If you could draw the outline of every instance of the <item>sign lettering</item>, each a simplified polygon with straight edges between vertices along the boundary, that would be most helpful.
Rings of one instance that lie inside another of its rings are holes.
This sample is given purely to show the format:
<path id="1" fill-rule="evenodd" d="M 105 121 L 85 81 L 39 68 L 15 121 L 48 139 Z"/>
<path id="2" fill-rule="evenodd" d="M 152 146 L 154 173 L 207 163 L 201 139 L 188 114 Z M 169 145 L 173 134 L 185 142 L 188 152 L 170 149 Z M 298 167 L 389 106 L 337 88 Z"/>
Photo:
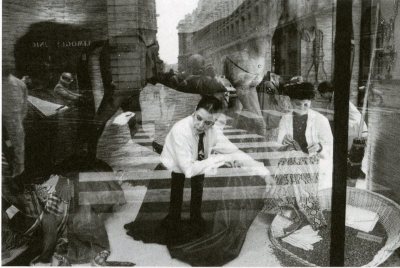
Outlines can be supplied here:
<path id="1" fill-rule="evenodd" d="M 72 40 L 68 41 L 57 41 L 56 46 L 58 48 L 64 48 L 83 47 L 88 47 L 91 45 L 91 41 L 89 40 Z M 49 46 L 47 42 L 48 41 L 34 41 L 36 42 L 32 42 L 32 47 L 35 48 L 48 48 Z"/>

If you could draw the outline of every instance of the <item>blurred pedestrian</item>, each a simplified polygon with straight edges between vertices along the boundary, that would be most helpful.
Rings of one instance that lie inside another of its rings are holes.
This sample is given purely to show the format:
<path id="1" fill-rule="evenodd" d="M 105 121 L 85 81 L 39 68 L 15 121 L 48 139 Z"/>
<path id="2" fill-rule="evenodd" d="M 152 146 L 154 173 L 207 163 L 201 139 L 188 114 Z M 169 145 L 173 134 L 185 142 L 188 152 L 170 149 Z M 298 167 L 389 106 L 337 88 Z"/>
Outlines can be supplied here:
<path id="1" fill-rule="evenodd" d="M 80 94 L 72 91 L 71 87 L 72 83 L 74 80 L 72 74 L 67 72 L 63 72 L 61 75 L 59 80 L 57 84 L 54 89 L 54 94 L 57 100 L 58 104 L 61 104 L 67 106 L 73 105 L 77 103 L 83 96 Z"/>
<path id="2" fill-rule="evenodd" d="M 27 88 L 26 84 L 11 73 L 11 69 L 3 66 L 2 93 L 2 109 L 3 131 L 3 140 L 8 148 L 10 145 L 12 154 L 8 160 L 12 170 L 12 177 L 15 177 L 21 174 L 25 168 L 25 134 L 23 122 L 27 114 Z"/>
<path id="3" fill-rule="evenodd" d="M 348 150 L 350 150 L 354 138 L 358 137 L 358 133 L 361 120 L 361 114 L 355 105 L 349 100 L 349 114 L 348 137 Z M 334 112 L 334 87 L 332 83 L 328 81 L 322 81 L 318 86 L 318 90 L 322 97 L 330 102 L 328 103 L 327 109 Z M 362 122 L 363 126 L 361 138 L 362 137 L 366 138 L 368 134 L 368 129 L 366 123 Z M 333 113 L 327 118 L 331 121 L 333 121 Z"/>

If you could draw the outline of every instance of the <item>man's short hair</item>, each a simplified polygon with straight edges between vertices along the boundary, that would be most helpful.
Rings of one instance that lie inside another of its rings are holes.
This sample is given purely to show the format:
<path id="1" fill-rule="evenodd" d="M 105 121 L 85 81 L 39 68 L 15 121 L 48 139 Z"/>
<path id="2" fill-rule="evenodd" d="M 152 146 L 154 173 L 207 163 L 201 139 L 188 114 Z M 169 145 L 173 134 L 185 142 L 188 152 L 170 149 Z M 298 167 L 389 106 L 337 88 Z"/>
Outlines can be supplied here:
<path id="1" fill-rule="evenodd" d="M 213 96 L 204 95 L 202 98 L 199 102 L 196 108 L 196 111 L 200 109 L 201 108 L 205 109 L 208 112 L 213 114 L 219 112 L 221 109 L 222 111 L 222 102 L 217 98 Z"/>
<path id="2" fill-rule="evenodd" d="M 325 81 L 321 82 L 318 86 L 318 91 L 322 94 L 332 92 L 334 92 L 334 88 L 332 83 L 328 81 Z"/>

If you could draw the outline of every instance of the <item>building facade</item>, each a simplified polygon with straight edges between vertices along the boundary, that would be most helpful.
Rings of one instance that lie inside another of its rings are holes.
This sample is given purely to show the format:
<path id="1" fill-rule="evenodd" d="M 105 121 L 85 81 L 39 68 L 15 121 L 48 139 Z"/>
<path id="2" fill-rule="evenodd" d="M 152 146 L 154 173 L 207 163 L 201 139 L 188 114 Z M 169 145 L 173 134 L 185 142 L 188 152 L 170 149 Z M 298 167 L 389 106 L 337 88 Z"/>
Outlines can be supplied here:
<path id="1" fill-rule="evenodd" d="M 292 76 L 299 75 L 316 84 L 324 80 L 331 80 L 333 72 L 333 54 L 335 23 L 335 0 L 314 1 L 304 0 L 300 1 L 286 0 L 277 1 L 261 0 L 245 0 L 232 10 L 228 10 L 229 16 L 215 16 L 209 19 L 210 23 L 201 29 L 192 23 L 205 16 L 199 11 L 187 16 L 178 26 L 180 42 L 179 63 L 181 69 L 185 68 L 187 58 L 194 53 L 200 53 L 222 73 L 222 59 L 227 56 L 231 56 L 246 51 L 256 62 L 258 66 L 246 66 L 250 71 L 260 74 L 270 71 L 276 72 L 287 79 Z M 357 94 L 359 61 L 358 54 L 360 35 L 359 31 L 353 30 L 354 46 L 356 50 L 354 54 L 353 67 L 352 100 L 356 102 Z M 361 1 L 354 1 L 353 9 L 353 22 L 355 29 L 359 29 L 361 22 Z"/>
<path id="2" fill-rule="evenodd" d="M 94 50 L 108 42 L 111 49 L 111 56 L 110 65 L 114 83 L 122 90 L 138 89 L 142 87 L 145 74 L 144 62 L 145 60 L 146 46 L 155 42 L 157 28 L 156 19 L 155 0 L 114 0 L 82 1 L 78 0 L 68 1 L 55 0 L 27 1 L 18 1 L 4 0 L 3 5 L 3 67 L 7 66 L 15 71 L 19 75 L 29 75 L 38 83 L 42 83 L 44 87 L 53 88 L 61 72 L 67 71 L 77 75 L 80 71 L 78 67 L 86 64 Z"/>

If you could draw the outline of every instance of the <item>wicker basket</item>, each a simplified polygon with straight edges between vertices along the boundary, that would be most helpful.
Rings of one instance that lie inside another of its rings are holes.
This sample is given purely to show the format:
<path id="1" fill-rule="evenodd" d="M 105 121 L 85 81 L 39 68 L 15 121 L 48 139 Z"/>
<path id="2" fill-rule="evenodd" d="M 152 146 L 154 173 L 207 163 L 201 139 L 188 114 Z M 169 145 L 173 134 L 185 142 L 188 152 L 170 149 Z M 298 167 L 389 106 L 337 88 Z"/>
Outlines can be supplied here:
<path id="1" fill-rule="evenodd" d="M 351 187 L 347 187 L 347 204 L 350 205 L 376 212 L 379 216 L 379 221 L 385 229 L 388 237 L 384 246 L 380 249 L 371 262 L 370 263 L 363 265 L 369 267 L 375 267 L 386 261 L 395 250 L 400 247 L 400 205 L 389 199 L 379 194 L 369 191 Z M 272 235 L 271 229 L 274 229 L 273 222 L 268 231 L 269 237 L 273 245 L 278 249 L 305 266 L 318 266 L 297 256 L 285 248 L 281 246 L 280 242 Z M 331 189 L 327 189 L 320 191 L 319 196 L 321 208 L 324 210 L 331 210 Z"/>

